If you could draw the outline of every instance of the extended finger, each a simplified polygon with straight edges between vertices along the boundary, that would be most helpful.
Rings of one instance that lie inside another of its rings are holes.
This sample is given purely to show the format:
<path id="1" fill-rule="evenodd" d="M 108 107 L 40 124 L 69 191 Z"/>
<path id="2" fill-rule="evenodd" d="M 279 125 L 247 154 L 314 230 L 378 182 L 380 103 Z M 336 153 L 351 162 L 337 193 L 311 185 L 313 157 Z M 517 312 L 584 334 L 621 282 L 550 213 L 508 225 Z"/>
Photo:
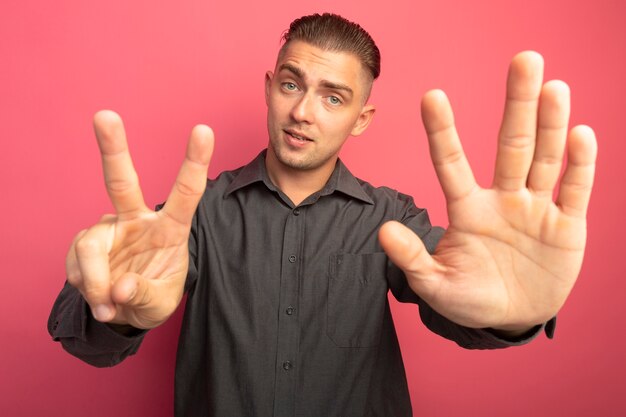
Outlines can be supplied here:
<path id="1" fill-rule="evenodd" d="M 534 192 L 551 198 L 553 190 L 560 174 L 567 136 L 570 108 L 570 94 L 569 87 L 564 82 L 555 80 L 545 84 L 542 89 L 539 108 L 539 115 L 536 146 L 534 156 L 528 177 L 528 188 Z"/>
<path id="2" fill-rule="evenodd" d="M 423 122 L 428 136 L 431 157 L 441 186 L 448 202 L 461 198 L 473 191 L 477 186 L 471 169 L 465 155 L 455 127 L 454 117 L 450 103 L 444 92 L 440 90 L 431 90 L 423 96 L 421 109 Z"/>
<path id="3" fill-rule="evenodd" d="M 190 224 L 197 206 L 206 188 L 208 166 L 212 155 L 214 143 L 214 138 L 212 130 L 208 126 L 202 125 L 197 125 L 192 131 L 187 147 L 186 156 L 182 164 L 174 186 L 166 202 L 163 213 L 183 224 Z"/>
<path id="4" fill-rule="evenodd" d="M 138 177 L 134 168 L 128 148 L 126 136 L 122 120 L 114 111 L 104 110 L 97 113 L 94 117 L 94 128 L 101 154 L 104 177 L 107 191 L 115 209 L 122 218 L 126 215 L 138 212 L 146 208 L 140 187 Z"/>
<path id="5" fill-rule="evenodd" d="M 594 178 L 595 170 L 595 164 L 597 152 L 597 143 L 593 130 L 587 126 L 582 125 L 574 127 L 570 132 L 568 142 L 568 158 L 567 165 L 560 186 L 559 193 L 557 199 L 557 204 L 564 213 L 572 216 L 584 218 L 586 214 Z"/>
<path id="6" fill-rule="evenodd" d="M 502 124 L 500 130 L 493 187 L 512 191 L 520 189 L 526 186 L 527 178 L 534 152 L 537 127 L 537 118 L 538 104 L 542 85 L 543 71 L 543 59 L 537 52 L 527 51 L 515 56 L 510 64 L 507 82 L 507 94 Z"/>
<path id="7" fill-rule="evenodd" d="M 79 290 L 89 305 L 95 318 L 100 321 L 109 321 L 115 316 L 115 309 L 111 300 L 110 287 L 111 287 L 110 278 L 109 250 L 111 245 L 112 225 L 100 223 L 87 230 L 81 238 L 77 240 L 75 245 L 77 262 L 80 269 L 80 274 L 82 281 Z"/>

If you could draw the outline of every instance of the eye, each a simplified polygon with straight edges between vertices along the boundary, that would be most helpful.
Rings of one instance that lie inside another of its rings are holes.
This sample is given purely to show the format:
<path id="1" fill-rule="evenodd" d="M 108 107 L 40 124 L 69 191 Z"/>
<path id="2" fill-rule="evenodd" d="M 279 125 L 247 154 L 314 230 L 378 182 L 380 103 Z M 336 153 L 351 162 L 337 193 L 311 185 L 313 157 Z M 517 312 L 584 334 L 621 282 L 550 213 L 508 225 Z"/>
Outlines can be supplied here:
<path id="1" fill-rule="evenodd" d="M 335 106 L 338 105 L 342 103 L 341 99 L 335 96 L 330 96 L 328 97 L 328 101 L 331 105 Z"/>
<path id="2" fill-rule="evenodd" d="M 293 91 L 297 90 L 297 85 L 294 83 L 290 82 L 286 82 L 282 84 L 282 86 L 283 88 L 288 91 Z"/>

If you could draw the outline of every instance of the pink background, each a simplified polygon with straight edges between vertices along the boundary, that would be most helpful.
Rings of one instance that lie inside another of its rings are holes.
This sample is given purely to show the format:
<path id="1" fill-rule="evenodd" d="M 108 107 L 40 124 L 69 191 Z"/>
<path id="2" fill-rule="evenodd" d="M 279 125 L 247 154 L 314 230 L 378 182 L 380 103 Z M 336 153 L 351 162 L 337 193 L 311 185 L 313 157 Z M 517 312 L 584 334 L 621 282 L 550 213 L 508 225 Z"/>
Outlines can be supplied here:
<path id="1" fill-rule="evenodd" d="M 619 1 L 381 1 L 347 0 L 289 1 L 95 1 L 73 0 L 44 1 L 4 0 L 0 8 L 0 189 L 2 193 L 0 224 L 1 279 L 0 416 L 168 416 L 172 415 L 173 370 L 180 314 L 148 336 L 139 354 L 114 369 L 95 369 L 68 355 L 48 337 L 45 327 L 49 310 L 64 281 L 64 255 L 74 234 L 111 210 L 102 182 L 99 157 L 91 126 L 91 115 L 100 108 L 114 108 L 125 118 L 132 152 L 148 204 L 152 205 L 165 199 L 183 156 L 187 134 L 196 122 L 213 126 L 218 141 L 210 175 L 243 165 L 266 145 L 263 74 L 273 66 L 280 35 L 294 17 L 318 11 L 335 11 L 361 23 L 376 38 L 383 55 L 382 75 L 371 99 L 378 107 L 377 117 L 364 136 L 348 141 L 342 156 L 353 173 L 377 185 L 385 184 L 414 195 L 419 205 L 428 207 L 434 223 L 446 225 L 445 205 L 431 166 L 418 108 L 421 95 L 430 88 L 443 88 L 451 97 L 468 156 L 482 185 L 490 183 L 508 61 L 519 50 L 536 49 L 546 57 L 546 78 L 563 78 L 572 86 L 572 122 L 593 125 L 599 138 L 599 166 L 589 216 L 589 246 L 580 279 L 560 315 L 555 341 L 541 337 L 529 346 L 495 352 L 465 351 L 427 331 L 420 323 L 415 306 L 394 304 L 416 416 L 626 416 L 625 305 L 626 282 L 623 244 L 626 175 L 624 133 L 617 127 L 624 119 L 626 84 L 626 3 Z"/>

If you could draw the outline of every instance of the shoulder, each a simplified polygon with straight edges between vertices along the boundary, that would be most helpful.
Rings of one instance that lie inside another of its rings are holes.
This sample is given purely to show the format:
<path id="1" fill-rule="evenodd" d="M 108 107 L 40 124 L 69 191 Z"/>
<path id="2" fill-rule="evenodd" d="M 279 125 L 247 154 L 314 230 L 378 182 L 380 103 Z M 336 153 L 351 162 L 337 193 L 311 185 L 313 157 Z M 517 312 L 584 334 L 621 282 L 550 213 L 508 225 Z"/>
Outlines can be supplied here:
<path id="1" fill-rule="evenodd" d="M 398 191 L 392 188 L 384 186 L 374 186 L 366 181 L 356 178 L 362 189 L 371 198 L 375 206 L 388 212 L 393 210 L 393 219 L 402 223 L 414 231 L 423 240 L 429 251 L 433 251 L 445 230 L 442 227 L 432 226 L 427 210 L 416 205 L 412 196 Z"/>
<path id="2" fill-rule="evenodd" d="M 370 183 L 359 178 L 356 179 L 362 189 L 374 203 L 376 205 L 392 206 L 396 213 L 396 218 L 401 219 L 410 214 L 414 215 L 425 210 L 425 209 L 417 207 L 412 196 L 401 192 L 393 188 L 385 186 L 375 186 Z"/>
<path id="3" fill-rule="evenodd" d="M 220 191 L 225 192 L 234 181 L 239 175 L 246 166 L 243 166 L 232 170 L 227 170 L 220 173 L 214 178 L 207 178 L 207 185 L 205 194 L 218 192 Z"/>

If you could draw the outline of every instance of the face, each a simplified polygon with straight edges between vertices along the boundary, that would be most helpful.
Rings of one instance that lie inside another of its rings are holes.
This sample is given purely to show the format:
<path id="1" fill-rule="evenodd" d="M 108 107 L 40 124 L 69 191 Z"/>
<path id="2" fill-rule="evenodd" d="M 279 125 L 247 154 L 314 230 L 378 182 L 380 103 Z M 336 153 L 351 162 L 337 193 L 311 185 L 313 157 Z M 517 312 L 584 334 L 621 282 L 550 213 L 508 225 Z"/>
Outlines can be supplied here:
<path id="1" fill-rule="evenodd" d="M 278 164 L 282 168 L 301 171 L 328 171 L 333 169 L 341 147 L 350 135 L 356 136 L 362 133 L 369 124 L 374 113 L 374 106 L 365 105 L 371 84 L 371 78 L 355 55 L 349 53 L 325 51 L 307 43 L 293 40 L 280 55 L 274 71 L 266 73 L 265 88 L 266 102 L 268 106 L 268 131 L 269 135 L 268 162 Z"/>

